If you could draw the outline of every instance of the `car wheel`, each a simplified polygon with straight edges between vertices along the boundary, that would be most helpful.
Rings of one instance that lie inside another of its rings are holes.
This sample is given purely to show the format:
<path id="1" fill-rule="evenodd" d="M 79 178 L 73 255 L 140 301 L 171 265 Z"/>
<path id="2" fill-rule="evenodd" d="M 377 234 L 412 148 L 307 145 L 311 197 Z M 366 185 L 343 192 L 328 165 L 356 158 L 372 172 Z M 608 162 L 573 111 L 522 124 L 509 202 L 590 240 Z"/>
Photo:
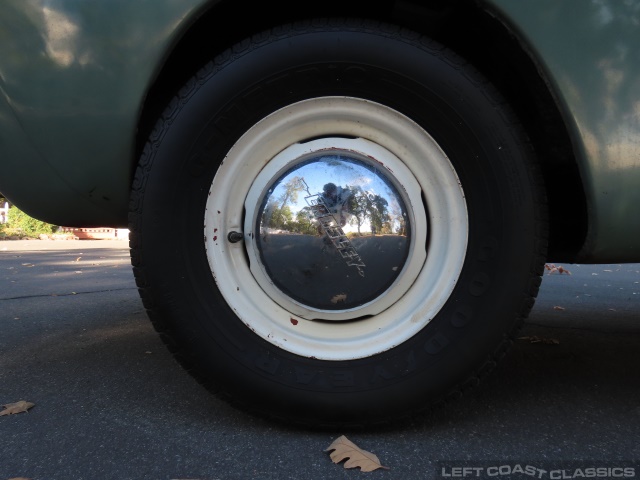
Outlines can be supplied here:
<path id="1" fill-rule="evenodd" d="M 544 264 L 546 228 L 544 199 L 531 149 L 520 126 L 496 90 L 464 60 L 437 43 L 393 26 L 361 21 L 318 21 L 281 27 L 250 38 L 211 61 L 182 88 L 161 117 L 144 150 L 135 177 L 131 200 L 131 251 L 137 285 L 153 323 L 182 364 L 208 386 L 238 406 L 263 415 L 306 425 L 349 425 L 374 424 L 409 417 L 474 385 L 506 351 L 518 326 L 532 307 Z"/>

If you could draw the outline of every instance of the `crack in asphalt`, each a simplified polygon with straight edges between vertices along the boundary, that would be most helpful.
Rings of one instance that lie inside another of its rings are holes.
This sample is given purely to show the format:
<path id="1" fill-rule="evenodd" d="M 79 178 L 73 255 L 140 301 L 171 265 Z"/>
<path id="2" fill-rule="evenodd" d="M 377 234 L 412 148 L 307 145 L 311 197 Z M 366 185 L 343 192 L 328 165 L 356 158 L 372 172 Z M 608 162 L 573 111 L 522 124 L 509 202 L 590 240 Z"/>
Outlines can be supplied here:
<path id="1" fill-rule="evenodd" d="M 137 287 L 126 287 L 124 288 L 120 288 L 100 290 L 90 291 L 75 292 L 54 294 L 41 294 L 20 296 L 12 297 L 8 297 L 0 298 L 0 301 L 11 300 L 28 299 L 35 298 L 63 296 L 71 296 L 87 294 L 102 293 L 119 291 L 130 290 L 137 290 Z"/>

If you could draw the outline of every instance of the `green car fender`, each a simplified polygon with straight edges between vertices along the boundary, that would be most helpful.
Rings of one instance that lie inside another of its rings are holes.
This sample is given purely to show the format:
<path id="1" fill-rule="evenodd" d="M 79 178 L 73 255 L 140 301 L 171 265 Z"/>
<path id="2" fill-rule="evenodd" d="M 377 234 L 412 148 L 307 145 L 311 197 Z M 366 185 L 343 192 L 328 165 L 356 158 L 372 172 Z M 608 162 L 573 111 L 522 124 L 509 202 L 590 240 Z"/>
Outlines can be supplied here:
<path id="1" fill-rule="evenodd" d="M 3 3 L 0 19 L 0 143 L 3 147 L 1 192 L 28 213 L 54 224 L 86 226 L 96 225 L 125 226 L 137 122 L 146 92 L 166 53 L 199 10 L 203 0 L 101 1 L 80 3 L 70 0 L 51 2 L 26 2 L 22 0 L 9 0 Z"/>
<path id="2" fill-rule="evenodd" d="M 637 261 L 640 255 L 640 216 L 637 209 L 640 204 L 640 97 L 640 30 L 637 26 L 640 16 L 640 2 L 603 1 L 599 2 L 560 2 L 552 0 L 492 0 L 498 14 L 510 27 L 537 61 L 562 110 L 573 141 L 573 147 L 582 177 L 589 215 L 589 228 L 586 241 L 578 260 L 612 262 Z M 556 185 L 552 184 L 548 188 L 564 188 L 560 177 Z"/>

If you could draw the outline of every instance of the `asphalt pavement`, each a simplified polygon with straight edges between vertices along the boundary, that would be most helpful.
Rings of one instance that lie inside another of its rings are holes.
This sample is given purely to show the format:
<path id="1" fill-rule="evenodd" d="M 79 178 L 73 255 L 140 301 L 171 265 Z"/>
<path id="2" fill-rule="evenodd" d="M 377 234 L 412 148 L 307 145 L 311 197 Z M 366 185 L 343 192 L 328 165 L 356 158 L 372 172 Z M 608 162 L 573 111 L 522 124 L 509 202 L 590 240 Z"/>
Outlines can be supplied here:
<path id="1" fill-rule="evenodd" d="M 22 477 L 34 480 L 303 479 L 377 478 L 384 479 L 477 478 L 640 478 L 640 265 L 561 265 L 571 273 L 547 270 L 538 301 L 511 351 L 480 388 L 413 424 L 377 431 L 309 431 L 270 423 L 238 411 L 208 393 L 176 364 L 149 323 L 135 287 L 125 240 L 44 241 L 0 241 L 0 405 L 24 400 L 36 404 L 26 413 L 0 416 L 0 480 Z M 367 473 L 332 463 L 326 448 L 341 435 L 378 457 L 386 468 Z"/>

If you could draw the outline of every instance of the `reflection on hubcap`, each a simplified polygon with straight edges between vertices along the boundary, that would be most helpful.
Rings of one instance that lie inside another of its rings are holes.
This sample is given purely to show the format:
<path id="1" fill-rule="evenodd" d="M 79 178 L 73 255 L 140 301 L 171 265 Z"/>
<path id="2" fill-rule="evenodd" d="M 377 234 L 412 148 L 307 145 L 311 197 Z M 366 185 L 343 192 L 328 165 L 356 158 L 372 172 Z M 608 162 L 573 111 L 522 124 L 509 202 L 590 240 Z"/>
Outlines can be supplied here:
<path id="1" fill-rule="evenodd" d="M 376 299 L 390 287 L 402 270 L 409 254 L 411 226 L 405 202 L 396 187 L 381 168 L 357 153 L 336 150 L 309 157 L 303 157 L 268 186 L 257 213 L 255 228 L 255 244 L 266 273 L 275 286 L 294 300 L 310 308 L 322 310 L 341 310 L 359 307 Z"/>

